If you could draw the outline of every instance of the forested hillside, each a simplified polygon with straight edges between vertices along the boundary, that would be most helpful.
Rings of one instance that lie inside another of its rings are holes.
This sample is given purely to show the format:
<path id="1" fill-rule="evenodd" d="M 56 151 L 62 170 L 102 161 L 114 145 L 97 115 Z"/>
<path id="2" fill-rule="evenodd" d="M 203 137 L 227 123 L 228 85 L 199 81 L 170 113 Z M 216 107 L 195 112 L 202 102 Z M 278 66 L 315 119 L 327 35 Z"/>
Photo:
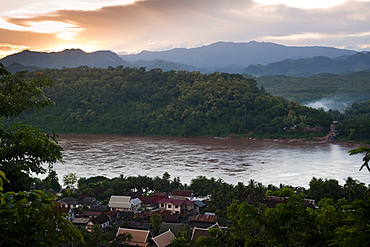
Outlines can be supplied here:
<path id="1" fill-rule="evenodd" d="M 342 75 L 338 75 L 325 73 L 306 78 L 300 77 L 276 76 L 270 76 L 260 77 L 256 79 L 259 86 L 263 86 L 270 93 L 277 96 L 283 96 L 290 100 L 295 100 L 303 104 L 306 104 L 311 102 L 320 100 L 324 98 L 330 100 L 334 103 L 340 104 L 343 103 L 349 104 L 353 102 L 362 100 L 362 101 L 370 99 L 369 93 L 370 89 L 370 71 L 362 71 Z"/>
<path id="2" fill-rule="evenodd" d="M 83 66 L 78 68 L 48 69 L 43 71 L 56 82 L 52 88 L 45 89 L 45 94 L 55 101 L 56 105 L 31 114 L 23 115 L 22 121 L 33 123 L 46 131 L 65 133 L 105 133 L 147 135 L 181 135 L 185 136 L 196 135 L 224 136 L 232 134 L 243 135 L 249 133 L 264 135 L 270 134 L 270 137 L 278 137 L 287 133 L 297 135 L 311 131 L 322 131 L 318 135 L 326 133 L 331 122 L 331 118 L 326 112 L 302 106 L 295 102 L 290 102 L 282 97 L 276 97 L 259 88 L 256 81 L 252 79 L 247 79 L 240 75 L 219 73 L 207 74 L 201 74 L 197 72 L 174 71 L 164 72 L 158 68 L 148 71 L 143 68 L 111 67 L 107 69 L 91 68 Z"/>
<path id="3" fill-rule="evenodd" d="M 341 114 L 338 118 L 339 122 L 337 126 L 337 130 L 342 136 L 346 136 L 350 139 L 370 139 L 370 100 L 365 101 L 361 101 L 353 103 L 350 108 L 346 109 L 345 114 Z"/>

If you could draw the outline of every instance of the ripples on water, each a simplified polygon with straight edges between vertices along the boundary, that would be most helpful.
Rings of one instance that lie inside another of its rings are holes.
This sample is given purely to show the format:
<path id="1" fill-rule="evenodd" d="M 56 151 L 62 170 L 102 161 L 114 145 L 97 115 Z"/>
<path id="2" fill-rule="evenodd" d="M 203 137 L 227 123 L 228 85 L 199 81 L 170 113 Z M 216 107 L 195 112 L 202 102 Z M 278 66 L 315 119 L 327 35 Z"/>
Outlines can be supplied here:
<path id="1" fill-rule="evenodd" d="M 172 177 L 180 177 L 181 182 L 189 184 L 191 179 L 201 175 L 208 177 L 220 178 L 229 183 L 235 184 L 239 182 L 247 183 L 251 178 L 266 185 L 271 184 L 277 185 L 281 183 L 296 186 L 302 186 L 308 188 L 308 184 L 312 177 L 335 178 L 343 185 L 343 179 L 349 176 L 362 182 L 370 183 L 370 174 L 364 170 L 360 172 L 358 170 L 362 163 L 362 155 L 349 156 L 347 151 L 357 147 L 333 144 L 296 143 L 274 142 L 270 140 L 225 139 L 198 137 L 152 137 L 109 135 L 60 135 L 60 142 L 64 149 L 63 155 L 65 163 L 57 163 L 54 167 L 61 181 L 64 174 L 75 173 L 80 177 L 105 176 L 110 178 L 122 175 L 127 176 L 147 175 L 151 177 L 160 176 L 167 171 Z"/>

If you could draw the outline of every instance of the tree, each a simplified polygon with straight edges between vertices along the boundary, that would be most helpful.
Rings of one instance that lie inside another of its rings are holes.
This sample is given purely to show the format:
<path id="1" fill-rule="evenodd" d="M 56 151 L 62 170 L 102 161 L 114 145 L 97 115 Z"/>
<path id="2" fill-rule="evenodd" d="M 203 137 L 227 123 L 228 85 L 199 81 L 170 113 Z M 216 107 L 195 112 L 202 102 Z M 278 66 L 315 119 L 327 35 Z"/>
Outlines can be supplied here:
<path id="1" fill-rule="evenodd" d="M 312 214 L 312 210 L 306 207 L 303 202 L 303 193 L 297 195 L 293 194 L 283 203 L 279 203 L 273 208 L 266 209 L 265 213 L 266 221 L 267 219 L 265 236 L 268 240 L 268 246 L 320 246 L 321 239 L 317 228 L 314 223 L 314 215 Z"/>
<path id="2" fill-rule="evenodd" d="M 351 202 L 355 199 L 364 199 L 364 194 L 367 189 L 367 188 L 364 183 L 350 177 L 346 178 L 348 179 L 344 179 L 346 183 L 344 185 L 343 192 L 344 190 L 344 195 L 349 202 Z"/>
<path id="3" fill-rule="evenodd" d="M 190 246 L 190 241 L 188 240 L 184 237 L 179 237 L 174 239 L 173 239 L 171 243 L 171 246 L 176 247 L 190 247 L 191 245 Z"/>
<path id="4" fill-rule="evenodd" d="M 330 245 L 335 246 L 343 247 L 350 246 L 356 247 L 365 246 L 370 246 L 370 239 L 369 235 L 370 227 L 370 202 L 367 198 L 367 200 L 355 200 L 349 205 L 345 205 L 341 207 L 344 212 L 343 225 L 335 229 L 333 238 Z"/>
<path id="5" fill-rule="evenodd" d="M 45 179 L 37 181 L 37 178 L 35 182 L 35 187 L 46 191 L 52 190 L 58 192 L 61 190 L 61 185 L 59 184 L 59 180 L 57 176 L 57 174 L 54 170 L 50 170 L 48 175 Z"/>
<path id="6" fill-rule="evenodd" d="M 80 232 L 74 228 L 71 222 L 66 219 L 55 203 L 55 197 L 51 194 L 46 194 L 41 191 L 34 191 L 28 192 L 24 191 L 22 192 L 12 192 L 0 193 L 0 246 L 54 246 L 63 243 L 68 243 L 74 241 L 83 242 L 83 238 Z"/>
<path id="7" fill-rule="evenodd" d="M 74 173 L 71 173 L 64 175 L 63 178 L 64 185 L 68 188 L 71 189 L 75 188 L 76 182 L 77 184 L 78 179 L 77 175 Z"/>
<path id="8" fill-rule="evenodd" d="M 10 127 L 0 123 L 0 188 L 6 192 L 0 192 L 0 246 L 55 246 L 76 241 L 83 242 L 83 237 L 64 216 L 55 203 L 56 198 L 51 194 L 46 194 L 42 191 L 29 191 L 32 183 L 31 173 L 42 174 L 52 169 L 52 164 L 61 159 L 62 148 L 57 143 L 56 135 L 45 134 L 27 125 L 17 124 L 11 124 Z M 13 116 L 17 116 L 24 111 L 34 108 L 41 108 L 52 103 L 41 91 L 41 87 L 51 86 L 52 81 L 40 73 L 29 80 L 24 72 L 13 75 L 5 70 L 4 66 L 0 64 L 0 120 L 6 118 L 9 122 Z M 43 167 L 44 163 L 49 164 L 48 169 Z"/>
<path id="9" fill-rule="evenodd" d="M 153 235 L 156 236 L 158 233 L 160 229 L 162 222 L 162 216 L 158 214 L 152 214 L 150 218 L 150 223 Z"/>
<path id="10" fill-rule="evenodd" d="M 361 171 L 365 166 L 370 173 L 370 168 L 369 164 L 370 158 L 370 147 L 366 146 L 363 146 L 356 149 L 349 150 L 349 155 L 353 155 L 360 154 L 364 153 L 365 154 L 363 158 L 364 163 L 363 164 L 360 168 L 359 170 Z"/>
<path id="11" fill-rule="evenodd" d="M 4 191 L 16 191 L 29 190 L 32 184 L 31 173 L 42 174 L 47 172 L 47 169 L 43 167 L 43 163 L 48 163 L 51 170 L 52 164 L 62 159 L 61 153 L 62 149 L 57 142 L 57 136 L 53 134 L 44 134 L 39 130 L 20 123 L 8 124 L 0 123 L 0 168 L 6 175 L 10 182 L 4 184 Z M 52 85 L 52 81 L 43 74 L 39 73 L 34 77 L 29 80 L 24 72 L 20 72 L 13 75 L 9 72 L 0 63 L 0 120 L 6 119 L 10 121 L 12 117 L 18 116 L 24 111 L 34 108 L 41 108 L 52 104 L 52 101 L 45 96 L 41 89 L 43 87 Z"/>
<path id="12" fill-rule="evenodd" d="M 313 199 L 318 202 L 319 201 L 323 198 L 332 198 L 335 202 L 339 199 L 343 197 L 343 189 L 342 187 L 337 180 L 333 179 L 327 179 L 317 178 L 313 177 L 309 183 L 310 188 L 308 190 L 308 197 Z"/>

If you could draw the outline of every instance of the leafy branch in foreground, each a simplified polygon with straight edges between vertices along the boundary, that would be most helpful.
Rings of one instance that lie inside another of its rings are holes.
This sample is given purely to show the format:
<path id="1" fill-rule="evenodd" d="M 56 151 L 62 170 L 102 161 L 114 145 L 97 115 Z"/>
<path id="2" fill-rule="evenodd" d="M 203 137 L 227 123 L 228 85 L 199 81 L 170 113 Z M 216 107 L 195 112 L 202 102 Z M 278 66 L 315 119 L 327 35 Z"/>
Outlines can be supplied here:
<path id="1" fill-rule="evenodd" d="M 370 158 L 370 147 L 367 146 L 363 146 L 356 149 L 353 149 L 348 151 L 349 155 L 353 155 L 365 153 L 364 157 L 363 158 L 364 163 L 363 164 L 360 168 L 359 170 L 361 171 L 365 166 L 370 173 L 370 168 L 369 164 Z"/>
<path id="2" fill-rule="evenodd" d="M 0 122 L 0 246 L 58 246 L 64 243 L 79 242 L 84 243 L 82 234 L 67 220 L 55 202 L 55 196 L 38 190 L 31 191 L 32 173 L 40 174 L 48 172 L 44 164 L 49 164 L 48 169 L 52 169 L 52 164 L 61 159 L 62 148 L 57 143 L 56 135 L 45 134 L 31 126 L 18 123 L 6 127 Z M 42 108 L 53 103 L 40 89 L 45 86 L 51 86 L 52 81 L 41 73 L 30 79 L 26 79 L 25 73 L 17 73 L 13 75 L 5 70 L 4 66 L 0 64 L 0 120 L 7 119 L 20 115 L 24 111 L 36 108 Z"/>

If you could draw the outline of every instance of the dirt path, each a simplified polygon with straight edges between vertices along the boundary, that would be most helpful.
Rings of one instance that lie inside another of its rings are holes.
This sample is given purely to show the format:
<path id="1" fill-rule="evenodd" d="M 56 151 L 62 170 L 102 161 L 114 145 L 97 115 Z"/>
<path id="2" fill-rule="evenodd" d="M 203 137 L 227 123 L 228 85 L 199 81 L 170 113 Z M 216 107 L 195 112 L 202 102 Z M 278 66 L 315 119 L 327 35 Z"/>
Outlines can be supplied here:
<path id="1" fill-rule="evenodd" d="M 323 138 L 323 142 L 325 143 L 329 142 L 331 136 L 333 136 L 333 134 L 335 131 L 335 124 L 331 124 L 330 126 L 330 130 L 328 134 Z"/>

